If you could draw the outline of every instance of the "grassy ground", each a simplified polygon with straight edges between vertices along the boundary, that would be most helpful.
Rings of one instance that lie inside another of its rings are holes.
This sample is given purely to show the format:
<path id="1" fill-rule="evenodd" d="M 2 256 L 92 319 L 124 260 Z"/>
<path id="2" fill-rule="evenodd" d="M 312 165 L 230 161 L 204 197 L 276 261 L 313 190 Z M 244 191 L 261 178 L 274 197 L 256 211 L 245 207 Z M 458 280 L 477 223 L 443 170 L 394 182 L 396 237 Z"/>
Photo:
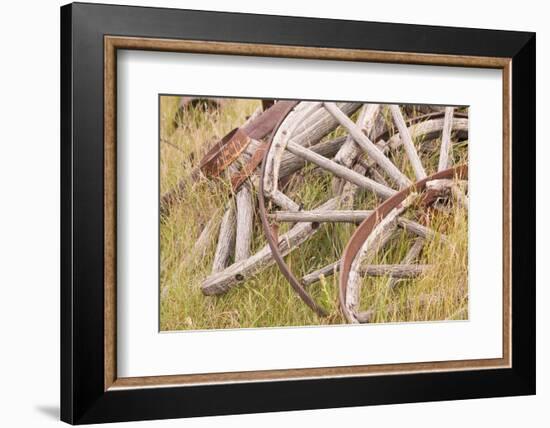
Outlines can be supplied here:
<path id="1" fill-rule="evenodd" d="M 160 237 L 161 330 L 263 327 L 332 324 L 344 322 L 338 308 L 337 275 L 325 278 L 308 288 L 313 297 L 329 311 L 329 317 L 319 318 L 301 301 L 275 266 L 242 283 L 223 296 L 207 297 L 200 291 L 200 283 L 210 272 L 215 245 L 215 237 L 205 257 L 193 257 L 191 250 L 204 224 L 212 217 L 219 222 L 231 192 L 226 180 L 203 180 L 194 184 L 190 178 L 191 172 L 211 143 L 242 123 L 261 104 L 255 100 L 229 100 L 221 110 L 198 108 L 178 113 L 178 97 L 162 97 L 161 102 L 161 195 L 174 188 L 181 178 L 186 183 L 180 199 L 167 216 L 161 218 Z M 466 319 L 468 302 L 467 211 L 455 206 L 452 215 L 433 214 L 426 220 L 429 226 L 447 235 L 450 243 L 431 241 L 424 247 L 420 262 L 435 266 L 421 277 L 400 282 L 394 291 L 387 288 L 388 278 L 367 278 L 362 286 L 361 309 L 375 309 L 374 322 L 425 321 L 451 319 Z M 286 261 L 298 278 L 339 258 L 354 228 L 351 224 L 323 225 L 315 236 L 287 257 Z M 289 185 L 295 188 L 294 200 L 301 201 L 305 207 L 312 207 L 325 200 L 331 191 L 331 178 L 309 165 L 302 176 L 294 178 Z M 402 231 L 394 236 L 390 244 L 377 257 L 376 263 L 398 263 L 412 245 L 411 236 Z M 416 140 L 417 147 L 427 149 L 421 155 L 428 174 L 436 171 L 437 157 L 427 144 Z M 256 214 L 253 250 L 261 248 L 266 242 Z M 467 162 L 467 142 L 454 146 L 455 163 Z M 356 207 L 369 210 L 376 203 L 370 195 L 357 196 Z M 393 161 L 412 178 L 412 173 L 402 153 L 395 153 Z M 300 186 L 300 180 L 307 180 L 308 186 Z M 329 138 L 342 132 L 339 128 Z"/>

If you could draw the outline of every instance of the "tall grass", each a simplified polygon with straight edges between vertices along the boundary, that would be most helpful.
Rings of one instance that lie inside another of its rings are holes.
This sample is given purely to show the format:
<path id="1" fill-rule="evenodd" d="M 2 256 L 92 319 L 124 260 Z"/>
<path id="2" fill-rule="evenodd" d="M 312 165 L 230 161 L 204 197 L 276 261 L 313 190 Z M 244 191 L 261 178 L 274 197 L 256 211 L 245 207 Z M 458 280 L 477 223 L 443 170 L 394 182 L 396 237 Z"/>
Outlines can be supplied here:
<path id="1" fill-rule="evenodd" d="M 200 289 L 200 282 L 209 275 L 216 243 L 214 236 L 204 257 L 192 257 L 192 248 L 205 223 L 212 218 L 219 223 L 225 206 L 232 195 L 227 179 L 192 181 L 191 172 L 212 143 L 243 122 L 261 103 L 256 100 L 228 100 L 219 110 L 206 107 L 190 108 L 182 112 L 178 110 L 179 97 L 161 97 L 161 152 L 160 180 L 161 194 L 174 188 L 181 179 L 185 183 L 180 198 L 167 215 L 161 218 L 160 233 L 160 318 L 161 330 L 204 329 L 297 326 L 332 324 L 345 322 L 338 309 L 337 276 L 327 277 L 309 287 L 310 294 L 329 312 L 329 316 L 320 318 L 307 308 L 291 288 L 275 265 L 240 284 L 223 296 L 204 296 Z M 450 319 L 466 319 L 468 302 L 467 211 L 453 206 L 454 213 L 449 216 L 436 213 L 425 219 L 429 226 L 447 235 L 449 242 L 431 241 L 424 248 L 419 262 L 434 266 L 421 277 L 400 282 L 394 290 L 387 288 L 388 278 L 366 278 L 362 288 L 361 309 L 374 309 L 374 322 L 426 321 Z M 355 227 L 345 224 L 326 224 L 308 241 L 284 259 L 298 277 L 337 260 Z M 294 177 L 288 185 L 294 199 L 301 202 L 305 208 L 313 207 L 331 196 L 331 176 L 322 173 L 311 164 Z M 410 235 L 402 232 L 395 235 L 386 249 L 378 254 L 375 263 L 399 263 L 413 243 Z M 254 220 L 253 252 L 266 244 L 257 214 Z M 435 172 L 438 157 L 429 148 L 421 155 L 428 173 Z M 377 203 L 371 195 L 361 194 L 356 199 L 357 208 L 370 209 Z M 391 159 L 412 178 L 410 166 L 399 150 Z M 467 162 L 467 143 L 454 148 L 455 163 Z M 338 128 L 328 139 L 343 133 Z M 421 141 L 415 141 L 418 147 L 427 146 Z"/>

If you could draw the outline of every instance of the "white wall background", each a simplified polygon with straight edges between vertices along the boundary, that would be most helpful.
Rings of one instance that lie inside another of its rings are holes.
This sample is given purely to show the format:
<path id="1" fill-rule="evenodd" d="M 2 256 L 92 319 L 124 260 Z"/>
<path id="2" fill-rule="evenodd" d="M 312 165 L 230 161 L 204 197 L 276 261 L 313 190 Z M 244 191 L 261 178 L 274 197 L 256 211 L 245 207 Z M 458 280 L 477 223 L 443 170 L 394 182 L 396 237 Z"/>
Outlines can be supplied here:
<path id="1" fill-rule="evenodd" d="M 28 1 L 3 2 L 0 10 L 1 52 L 0 83 L 0 301 L 0 418 L 2 427 L 41 427 L 58 425 L 59 387 L 59 76 L 59 6 L 64 3 L 57 0 Z M 386 2 L 361 2 L 349 0 L 334 2 L 298 2 L 294 0 L 279 0 L 269 3 L 241 0 L 166 0 L 120 1 L 127 4 L 379 21 L 537 31 L 537 123 L 537 176 L 539 185 L 537 191 L 537 264 L 542 268 L 550 257 L 550 250 L 543 243 L 550 238 L 549 223 L 542 221 L 549 208 L 549 197 L 550 169 L 543 162 L 550 158 L 550 145 L 543 139 L 542 130 L 550 111 L 543 98 L 549 95 L 549 70 L 550 34 L 544 2 L 531 0 L 499 2 L 496 10 L 493 2 L 462 0 L 459 8 L 440 1 L 395 0 L 390 7 Z M 148 422 L 140 426 L 179 427 L 333 426 L 351 425 L 461 428 L 486 425 L 503 427 L 530 426 L 547 426 L 550 420 L 547 408 L 550 403 L 550 315 L 544 303 L 550 301 L 549 274 L 539 269 L 537 276 L 538 395 L 533 397 L 508 398 L 309 411 Z"/>

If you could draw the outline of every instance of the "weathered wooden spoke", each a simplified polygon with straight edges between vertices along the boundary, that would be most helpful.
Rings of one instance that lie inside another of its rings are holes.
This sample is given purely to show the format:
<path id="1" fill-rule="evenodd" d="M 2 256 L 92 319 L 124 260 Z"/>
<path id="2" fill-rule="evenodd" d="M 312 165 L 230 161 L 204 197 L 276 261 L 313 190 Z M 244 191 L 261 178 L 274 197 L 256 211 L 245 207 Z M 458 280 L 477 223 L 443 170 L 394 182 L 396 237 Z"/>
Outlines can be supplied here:
<path id="1" fill-rule="evenodd" d="M 247 259 L 250 255 L 250 248 L 252 239 L 253 223 L 253 201 L 251 191 L 249 185 L 245 183 L 239 190 L 236 195 L 236 237 L 238 237 L 235 242 L 235 262 Z"/>
<path id="2" fill-rule="evenodd" d="M 408 127 L 409 135 L 414 139 L 420 139 L 429 140 L 440 135 L 446 123 L 439 113 L 438 115 L 429 115 L 427 120 L 412 124 Z M 456 113 L 451 123 L 451 131 L 455 132 L 459 139 L 463 139 L 467 138 L 468 132 L 468 121 L 467 117 L 458 116 Z M 397 149 L 403 144 L 399 133 L 395 133 L 392 137 L 380 144 L 381 149 Z"/>
<path id="3" fill-rule="evenodd" d="M 447 107 L 445 110 L 445 115 L 443 127 L 442 139 L 438 167 L 438 172 L 448 168 L 448 160 L 451 141 L 451 136 L 453 117 L 454 107 Z"/>
<path id="4" fill-rule="evenodd" d="M 373 210 L 331 210 L 325 209 L 303 210 L 301 201 L 293 201 L 292 196 L 284 197 L 278 185 L 280 179 L 281 161 L 287 152 L 309 163 L 315 165 L 327 174 L 333 176 L 333 188 L 338 194 L 338 185 L 334 185 L 334 179 L 348 182 L 347 187 L 353 186 L 354 191 L 339 195 L 340 199 L 338 208 L 354 206 L 351 202 L 357 190 L 362 190 L 375 196 L 375 200 L 385 200 L 397 194 L 398 190 L 391 188 L 380 172 L 376 178 L 365 177 L 365 172 L 374 166 L 378 167 L 401 187 L 409 186 L 413 183 L 384 153 L 385 147 L 382 142 L 378 145 L 369 139 L 375 128 L 376 120 L 381 117 L 381 107 L 376 104 L 363 105 L 355 124 L 335 103 L 305 103 L 299 108 L 295 108 L 282 122 L 274 135 L 269 149 L 265 154 L 263 171 L 260 180 L 260 212 L 265 233 L 280 269 L 303 300 L 318 313 L 322 312 L 302 286 L 320 275 L 313 274 L 300 282 L 286 264 L 279 249 L 276 223 L 310 224 L 317 228 L 325 222 L 335 223 L 344 222 L 357 224 L 372 215 Z M 348 133 L 345 141 L 332 160 L 315 152 L 314 148 L 295 140 L 295 128 L 313 113 L 318 113 L 324 109 L 329 112 Z M 433 238 L 437 233 L 413 220 L 401 218 L 399 210 L 395 215 L 390 227 L 385 228 L 377 238 L 377 248 L 382 247 L 391 239 L 398 225 L 425 239 Z M 426 174 L 418 156 L 406 123 L 398 106 L 389 106 L 401 136 L 403 135 L 406 154 L 416 174 L 424 178 Z M 358 269 L 357 272 L 377 274 L 384 271 L 390 278 L 397 277 L 404 270 L 379 268 L 375 266 L 365 270 Z M 424 271 L 426 267 L 416 268 L 403 269 L 415 275 Z M 320 270 L 324 272 L 334 272 L 335 266 L 330 265 Z M 409 265 L 414 254 L 410 253 L 404 260 L 404 265 Z M 277 206 L 284 209 L 270 212 L 268 207 Z M 367 164 L 360 162 L 363 155 L 367 156 L 368 160 Z"/>
<path id="5" fill-rule="evenodd" d="M 397 217 L 413 204 L 418 195 L 412 191 L 403 198 L 400 198 L 399 202 L 394 205 L 388 205 L 392 208 L 382 217 L 375 225 L 365 239 L 349 267 L 348 280 L 346 285 L 345 292 L 342 296 L 341 307 L 344 315 L 349 322 L 356 324 L 364 320 L 358 319 L 360 294 L 360 287 L 362 278 L 361 269 L 361 265 L 365 262 L 369 263 L 374 257 L 380 248 L 382 248 L 389 239 L 397 226 Z M 345 267 L 347 260 L 344 260 Z"/>
<path id="6" fill-rule="evenodd" d="M 250 242 L 253 238 L 251 227 L 248 234 L 245 229 L 250 226 L 251 216 L 249 198 L 248 194 L 258 190 L 259 182 L 259 166 L 266 149 L 266 142 L 250 138 L 247 146 L 228 168 L 232 183 L 239 183 L 235 193 L 236 203 L 236 215 L 228 209 L 223 217 L 219 232 L 212 272 L 201 284 L 203 293 L 209 295 L 222 294 L 274 263 L 275 259 L 268 244 L 254 254 L 250 255 Z M 293 140 L 303 146 L 311 146 L 311 152 L 323 157 L 332 157 L 345 142 L 345 138 L 336 138 L 320 142 L 323 138 L 337 127 L 338 123 L 329 112 L 321 108 L 321 103 L 304 103 L 295 104 L 289 103 L 289 107 L 282 117 L 292 114 L 300 115 L 301 120 L 292 123 Z M 316 231 L 315 225 L 298 224 L 280 237 L 280 251 L 285 255 L 311 237 Z M 278 179 L 283 179 L 290 176 L 304 167 L 306 160 L 286 151 L 277 162 Z M 270 200 L 277 206 L 288 211 L 298 211 L 300 206 L 277 188 L 270 193 Z M 203 253 L 209 239 L 215 232 L 215 223 L 212 218 L 205 226 L 196 245 L 196 253 Z M 338 106 L 347 114 L 351 114 L 362 106 L 358 103 L 342 103 Z M 340 198 L 332 198 L 318 209 L 334 209 L 338 207 Z M 260 117 L 255 120 L 260 120 L 259 126 L 265 125 L 265 118 Z M 237 240 L 227 232 L 236 230 Z M 245 125 L 253 129 L 253 120 Z M 279 125 L 275 124 L 279 130 L 278 134 L 284 136 Z M 246 184 L 250 192 L 244 189 Z M 234 258 L 231 264 L 232 253 Z"/>
<path id="7" fill-rule="evenodd" d="M 453 122 L 452 111 L 446 110 L 442 119 L 441 112 L 426 115 L 426 122 L 406 121 L 398 105 L 388 107 L 398 132 L 390 144 L 382 139 L 371 141 L 385 132 L 380 120 L 383 115 L 381 106 L 377 104 L 364 104 L 355 122 L 334 103 L 325 102 L 321 105 L 314 103 L 297 108 L 285 118 L 274 135 L 271 146 L 265 156 L 263 173 L 260 179 L 260 211 L 265 233 L 279 267 L 292 286 L 306 303 L 319 313 L 323 312 L 304 288 L 318 280 L 337 271 L 343 261 L 337 260 L 298 279 L 285 262 L 278 248 L 278 224 L 311 224 L 317 229 L 326 223 L 342 223 L 359 224 L 377 215 L 377 203 L 392 199 L 401 192 L 389 186 L 384 174 L 401 188 L 414 189 L 413 182 L 426 179 L 427 175 L 413 140 L 420 135 L 425 136 L 443 130 L 443 145 L 437 155 L 450 157 Z M 385 276 L 389 278 L 388 287 L 393 289 L 400 279 L 420 276 L 430 267 L 416 263 L 426 240 L 437 238 L 446 242 L 446 237 L 413 219 L 401 215 L 416 200 L 411 193 L 380 222 L 366 244 L 363 253 L 350 273 L 350 285 L 341 306 L 343 314 L 348 322 L 368 322 L 372 314 L 359 311 L 359 282 L 363 276 Z M 332 189 L 339 201 L 337 209 L 303 209 L 302 201 L 293 199 L 297 194 L 285 196 L 286 203 L 281 203 L 283 193 L 279 188 L 281 160 L 289 153 L 314 165 L 327 175 L 333 176 Z M 333 160 L 315 152 L 315 146 L 309 147 L 294 139 L 294 128 L 314 112 L 318 113 L 324 109 L 329 112 L 348 134 Z M 395 265 L 378 265 L 369 263 L 377 252 L 384 248 L 399 228 L 416 237 L 407 254 Z M 452 193 L 457 201 L 462 204 L 467 203 L 467 197 L 456 184 L 440 183 L 443 188 L 437 188 L 437 179 L 429 182 L 431 196 L 437 199 Z M 397 149 L 401 146 L 415 176 L 412 180 L 388 157 L 388 151 Z M 371 209 L 361 209 L 353 204 L 357 191 L 364 191 L 374 203 Z M 339 192 L 340 182 L 345 182 L 348 189 L 347 195 Z M 372 168 L 377 174 L 365 175 Z M 456 120 L 468 120 L 461 117 Z"/>
<path id="8" fill-rule="evenodd" d="M 412 246 L 402 260 L 400 266 L 406 266 L 414 263 L 420 254 L 423 248 L 426 240 L 422 237 L 417 237 L 414 242 Z M 388 283 L 388 288 L 393 289 L 396 287 L 399 281 L 403 277 L 399 277 L 396 275 L 392 275 Z M 417 265 L 411 265 L 414 266 L 419 266 Z"/>
<path id="9" fill-rule="evenodd" d="M 407 155 L 415 173 L 417 180 L 420 180 L 426 177 L 426 173 L 417 152 L 399 106 L 395 105 L 391 105 L 390 108 L 394 121 L 399 131 L 399 133 Z"/>
<path id="10" fill-rule="evenodd" d="M 365 134 L 369 137 L 378 129 L 379 133 L 384 125 L 384 119 L 382 115 L 380 115 L 380 105 L 376 104 L 365 104 L 361 110 L 357 120 L 357 126 L 363 129 Z M 362 150 L 360 146 L 355 142 L 352 136 L 348 134 L 345 140 L 345 142 L 334 156 L 334 162 L 349 168 L 353 166 Z M 340 178 L 336 177 L 332 181 L 332 187 L 333 193 L 338 193 L 341 191 L 342 181 Z M 384 180 L 378 180 L 381 184 L 388 185 Z"/>
<path id="11" fill-rule="evenodd" d="M 402 262 L 401 264 L 389 265 L 378 264 L 361 266 L 360 271 L 361 275 L 374 277 L 381 276 L 389 276 L 391 281 L 396 280 L 414 278 L 421 275 L 427 271 L 431 266 L 427 265 L 409 264 Z M 304 286 L 308 286 L 318 281 L 323 277 L 328 277 L 338 272 L 342 261 L 338 260 L 322 268 L 303 276 L 301 281 Z"/>
<path id="12" fill-rule="evenodd" d="M 364 265 L 369 264 L 380 249 L 389 230 L 397 226 L 398 216 L 413 205 L 414 201 L 419 199 L 419 192 L 422 193 L 423 206 L 429 205 L 435 201 L 446 189 L 450 189 L 458 179 L 463 179 L 467 177 L 467 167 L 462 166 L 441 171 L 419 181 L 412 186 L 401 191 L 378 206 L 359 226 L 346 246 L 340 264 L 339 292 L 340 306 L 343 314 L 349 323 L 363 323 L 371 321 L 374 314 L 373 310 L 361 311 L 359 306 L 360 298 L 360 293 L 364 275 Z M 403 260 L 402 264 L 407 265 L 417 258 L 424 242 L 417 239 Z M 389 286 L 393 288 L 397 282 L 391 279 Z"/>
<path id="13" fill-rule="evenodd" d="M 365 220 L 370 215 L 375 212 L 372 210 L 343 210 L 321 211 L 277 211 L 267 216 L 275 221 L 282 222 L 313 222 L 322 223 L 326 222 L 341 223 L 351 223 L 358 224 Z M 438 236 L 444 237 L 435 231 L 425 232 L 430 229 L 414 221 L 400 217 L 397 220 L 398 225 L 415 233 L 424 238 L 428 235 L 431 237 Z"/>
<path id="14" fill-rule="evenodd" d="M 212 268 L 212 272 L 216 273 L 224 269 L 227 265 L 235 238 L 235 206 L 230 202 L 228 207 L 225 212 L 222 219 Z"/>
<path id="15" fill-rule="evenodd" d="M 362 188 L 372 191 L 382 198 L 385 199 L 396 193 L 396 191 L 365 176 L 357 173 L 350 169 L 322 156 L 317 154 L 311 150 L 302 147 L 292 141 L 288 141 L 286 149 L 290 152 L 300 157 L 309 162 L 313 163 L 336 176 L 353 183 Z"/>
<path id="16" fill-rule="evenodd" d="M 204 168 L 194 173 L 199 177 L 212 173 L 229 179 L 232 193 L 225 208 L 206 222 L 196 242 L 194 254 L 202 257 L 212 241 L 216 241 L 211 273 L 200 285 L 205 295 L 221 295 L 275 263 L 301 299 L 321 317 L 328 313 L 314 298 L 317 282 L 338 272 L 340 308 L 346 321 L 356 323 L 372 321 L 373 312 L 360 310 L 360 292 L 364 277 L 386 277 L 389 289 L 395 288 L 399 281 L 423 276 L 432 267 L 421 262 L 424 245 L 434 238 L 447 243 L 447 237 L 429 226 L 422 215 L 425 206 L 435 206 L 444 214 L 453 203 L 468 209 L 467 186 L 461 179 L 466 177 L 465 168 L 447 169 L 454 162 L 453 145 L 468 138 L 468 117 L 459 109 L 427 106 L 420 113 L 394 105 L 321 102 L 284 102 L 273 103 L 265 112 L 258 111 L 241 127 L 229 134 L 209 152 Z M 335 249 L 325 266 L 318 263 L 294 273 L 285 261 L 285 257 L 308 241 L 321 230 L 326 234 L 338 229 L 347 233 L 332 235 Z M 410 242 L 409 251 L 382 264 L 375 263 L 375 255 L 389 246 L 398 236 Z M 252 254 L 256 196 L 266 244 Z M 343 237 L 354 228 L 355 232 L 347 245 Z M 163 199 L 174 204 L 174 192 Z M 437 165 L 425 161 L 426 152 Z M 315 189 L 316 194 L 307 196 L 310 189 Z"/>
<path id="17" fill-rule="evenodd" d="M 401 186 L 407 186 L 411 184 L 411 182 L 407 176 L 400 171 L 385 155 L 363 132 L 358 126 L 341 111 L 335 103 L 324 103 L 325 108 L 333 114 L 335 118 L 339 121 L 342 126 L 346 128 L 356 143 L 391 177 Z"/>

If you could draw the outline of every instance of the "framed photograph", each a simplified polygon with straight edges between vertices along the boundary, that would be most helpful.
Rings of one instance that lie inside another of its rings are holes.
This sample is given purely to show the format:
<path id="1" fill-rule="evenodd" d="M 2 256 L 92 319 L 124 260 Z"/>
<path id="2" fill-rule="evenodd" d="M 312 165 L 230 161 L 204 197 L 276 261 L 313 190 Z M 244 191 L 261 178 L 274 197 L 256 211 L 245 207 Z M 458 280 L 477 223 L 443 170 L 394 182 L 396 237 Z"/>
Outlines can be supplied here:
<path id="1" fill-rule="evenodd" d="M 77 424 L 535 394 L 535 33 L 75 3 L 61 7 L 61 232 L 61 420 Z"/>

